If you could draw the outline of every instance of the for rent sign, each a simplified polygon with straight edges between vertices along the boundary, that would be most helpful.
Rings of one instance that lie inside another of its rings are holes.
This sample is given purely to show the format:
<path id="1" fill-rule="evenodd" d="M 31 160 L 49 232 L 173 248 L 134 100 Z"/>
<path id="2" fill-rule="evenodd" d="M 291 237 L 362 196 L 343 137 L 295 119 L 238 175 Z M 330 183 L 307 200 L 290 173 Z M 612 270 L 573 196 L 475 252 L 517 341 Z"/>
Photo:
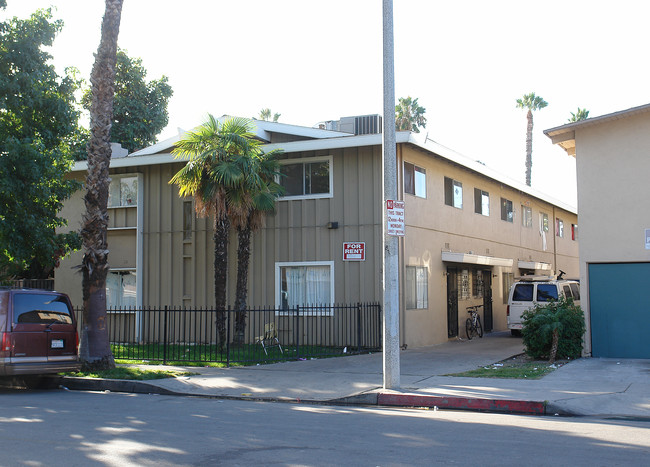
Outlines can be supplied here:
<path id="1" fill-rule="evenodd" d="M 365 242 L 343 242 L 343 261 L 365 261 Z"/>
<path id="2" fill-rule="evenodd" d="M 388 200 L 386 201 L 387 217 L 387 234 L 394 236 L 405 236 L 404 208 L 405 203 L 402 201 Z"/>

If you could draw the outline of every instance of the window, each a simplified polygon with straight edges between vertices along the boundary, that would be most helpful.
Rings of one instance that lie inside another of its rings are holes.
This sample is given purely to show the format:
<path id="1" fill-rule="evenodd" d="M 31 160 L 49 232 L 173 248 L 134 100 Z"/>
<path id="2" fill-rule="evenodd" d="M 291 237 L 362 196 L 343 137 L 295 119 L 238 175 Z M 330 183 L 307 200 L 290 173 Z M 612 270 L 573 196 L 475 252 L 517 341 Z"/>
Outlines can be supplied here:
<path id="1" fill-rule="evenodd" d="M 540 232 L 548 232 L 549 230 L 549 222 L 548 215 L 544 213 L 540 213 Z"/>
<path id="2" fill-rule="evenodd" d="M 321 158 L 297 159 L 282 163 L 280 170 L 279 184 L 285 189 L 284 198 L 323 198 L 332 196 L 331 161 L 331 157 Z"/>
<path id="3" fill-rule="evenodd" d="M 576 224 L 571 224 L 571 239 L 575 241 L 579 240 L 578 239 L 578 225 Z"/>
<path id="4" fill-rule="evenodd" d="M 458 285 L 459 297 L 458 295 L 459 300 L 466 300 L 470 299 L 470 279 L 469 270 L 462 270 L 458 277 L 458 281 L 459 281 Z"/>
<path id="5" fill-rule="evenodd" d="M 504 198 L 501 198 L 501 219 L 508 222 L 513 222 L 514 216 L 513 205 L 512 201 L 508 200 Z"/>
<path id="6" fill-rule="evenodd" d="M 295 263 L 276 263 L 276 277 L 278 296 L 278 308 L 287 309 L 299 306 L 306 306 L 329 305 L 333 302 L 334 296 L 333 261 L 327 262 Z"/>
<path id="7" fill-rule="evenodd" d="M 192 201 L 183 201 L 183 240 L 192 240 L 192 232 L 193 214 Z"/>
<path id="8" fill-rule="evenodd" d="M 579 284 L 574 282 L 573 282 L 571 283 L 570 284 L 570 288 L 571 288 L 574 300 L 580 300 L 580 293 Z"/>
<path id="9" fill-rule="evenodd" d="M 561 238 L 565 237 L 564 236 L 564 226 L 563 221 L 557 218 L 556 219 L 556 235 Z"/>
<path id="10" fill-rule="evenodd" d="M 121 270 L 119 271 L 109 271 L 106 280 L 106 295 L 107 307 L 116 308 L 128 308 L 137 306 L 136 293 L 137 278 L 135 270 Z"/>
<path id="11" fill-rule="evenodd" d="M 547 302 L 551 300 L 558 300 L 558 292 L 556 284 L 543 284 L 539 283 L 541 284 L 537 284 L 537 302 Z"/>
<path id="12" fill-rule="evenodd" d="M 405 288 L 406 308 L 409 309 L 424 309 L 428 308 L 428 268 L 424 267 L 406 266 Z"/>
<path id="13" fill-rule="evenodd" d="M 534 284 L 516 284 L 513 293 L 512 302 L 518 302 L 522 301 L 524 302 L 528 302 L 533 300 L 534 290 Z"/>
<path id="14" fill-rule="evenodd" d="M 502 282 L 503 290 L 502 288 L 503 303 L 506 304 L 508 303 L 508 299 L 509 293 L 511 287 L 514 282 L 514 274 L 510 272 L 503 272 L 502 275 Z"/>
<path id="15" fill-rule="evenodd" d="M 426 198 L 426 170 L 408 162 L 404 162 L 404 191 L 409 194 L 423 198 Z"/>
<path id="16" fill-rule="evenodd" d="M 454 208 L 462 209 L 462 183 L 447 177 L 444 178 L 445 202 L 446 205 L 456 207 Z"/>
<path id="17" fill-rule="evenodd" d="M 533 226 L 532 208 L 527 206 L 522 206 L 522 225 L 529 228 Z"/>
<path id="18" fill-rule="evenodd" d="M 109 192 L 108 207 L 137 206 L 138 180 L 137 176 L 126 176 L 112 175 L 109 187 Z"/>
<path id="19" fill-rule="evenodd" d="M 39 324 L 51 324 L 55 323 L 72 324 L 73 320 L 71 315 L 72 311 L 69 307 L 66 299 L 62 296 L 54 293 L 50 294 L 16 293 L 13 298 L 13 320 L 14 324 L 22 323 Z"/>
<path id="20" fill-rule="evenodd" d="M 473 297 L 478 298 L 482 298 L 484 295 L 484 277 L 483 275 L 484 271 L 478 269 L 473 271 L 472 292 Z"/>
<path id="21" fill-rule="evenodd" d="M 489 193 L 476 188 L 474 190 L 475 213 L 481 214 L 485 216 L 489 216 Z"/>

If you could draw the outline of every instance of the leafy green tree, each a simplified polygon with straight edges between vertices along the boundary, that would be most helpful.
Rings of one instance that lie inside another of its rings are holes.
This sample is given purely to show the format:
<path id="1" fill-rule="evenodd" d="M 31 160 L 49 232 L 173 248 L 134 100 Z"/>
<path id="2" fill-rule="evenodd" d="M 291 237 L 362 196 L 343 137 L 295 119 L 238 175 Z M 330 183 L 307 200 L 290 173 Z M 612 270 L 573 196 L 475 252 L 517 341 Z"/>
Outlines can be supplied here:
<path id="1" fill-rule="evenodd" d="M 144 148 L 157 142 L 157 135 L 168 125 L 168 102 L 173 93 L 166 76 L 147 82 L 146 78 L 147 72 L 142 63 L 142 58 L 130 58 L 125 50 L 118 49 L 115 76 L 115 92 L 111 133 L 112 140 L 119 143 L 131 152 Z M 85 108 L 90 109 L 91 91 L 87 90 L 82 98 L 82 103 Z"/>
<path id="2" fill-rule="evenodd" d="M 580 121 L 585 120 L 588 118 L 589 114 L 589 110 L 578 107 L 577 111 L 575 113 L 571 112 L 571 116 L 568 120 L 568 122 L 576 122 Z"/>
<path id="3" fill-rule="evenodd" d="M 86 181 L 85 210 L 81 234 L 85 251 L 82 261 L 83 320 L 80 355 L 86 369 L 100 369 L 113 368 L 115 365 L 111 350 L 106 323 L 106 279 L 108 271 L 108 246 L 107 239 L 108 217 L 109 170 L 111 155 L 111 128 L 113 117 L 114 84 L 117 55 L 117 41 L 120 25 L 123 0 L 105 0 L 105 11 L 102 23 L 100 42 L 91 74 L 90 139 L 88 145 L 88 171 Z"/>
<path id="4" fill-rule="evenodd" d="M 272 114 L 271 110 L 269 108 L 265 108 L 260 111 L 259 118 L 261 120 L 267 121 L 271 121 L 271 115 L 272 117 L 272 121 L 277 123 L 281 115 L 280 113 L 276 113 Z"/>
<path id="5" fill-rule="evenodd" d="M 60 77 L 49 62 L 52 57 L 42 48 L 51 46 L 63 23 L 53 20 L 51 10 L 38 10 L 28 19 L 12 18 L 0 24 L 0 278 L 22 277 L 27 278 L 46 278 L 51 274 L 59 259 L 80 246 L 79 236 L 75 232 L 57 233 L 56 229 L 66 226 L 66 221 L 58 215 L 63 203 L 80 186 L 77 182 L 64 178 L 73 162 L 69 145 L 77 126 L 78 113 L 75 107 L 74 93 L 80 85 L 72 70 L 68 70 L 65 77 Z"/>
<path id="6" fill-rule="evenodd" d="M 543 98 L 536 96 L 534 92 L 524 95 L 521 99 L 517 99 L 517 108 L 519 108 L 527 110 L 527 122 L 526 145 L 526 165 L 525 163 L 526 171 L 526 184 L 531 187 L 532 165 L 532 144 L 533 138 L 532 134 L 533 130 L 533 111 L 539 110 L 546 107 L 548 104 Z"/>
<path id="7" fill-rule="evenodd" d="M 395 118 L 397 131 L 411 131 L 416 133 L 420 133 L 420 127 L 425 129 L 427 120 L 424 115 L 426 111 L 426 109 L 418 104 L 418 98 L 413 99 L 409 96 L 406 98 L 399 98 L 395 109 L 396 113 Z"/>

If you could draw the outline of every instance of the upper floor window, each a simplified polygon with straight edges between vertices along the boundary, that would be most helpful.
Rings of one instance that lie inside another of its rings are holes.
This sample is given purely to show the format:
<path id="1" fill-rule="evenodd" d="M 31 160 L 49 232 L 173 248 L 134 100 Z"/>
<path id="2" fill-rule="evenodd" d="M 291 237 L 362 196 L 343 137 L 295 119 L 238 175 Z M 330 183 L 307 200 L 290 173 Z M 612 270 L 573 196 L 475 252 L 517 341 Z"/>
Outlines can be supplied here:
<path id="1" fill-rule="evenodd" d="M 501 219 L 508 222 L 513 222 L 514 217 L 513 202 L 510 200 L 501 197 Z"/>
<path id="2" fill-rule="evenodd" d="M 556 235 L 561 238 L 565 237 L 564 236 L 564 224 L 562 220 L 558 218 L 556 218 Z"/>
<path id="3" fill-rule="evenodd" d="M 577 241 L 578 239 L 578 225 L 576 224 L 571 224 L 571 236 L 572 240 Z"/>
<path id="4" fill-rule="evenodd" d="M 183 201 L 183 240 L 192 240 L 192 227 L 194 212 L 192 201 Z"/>
<path id="5" fill-rule="evenodd" d="M 422 198 L 426 198 L 426 172 L 424 168 L 419 167 L 407 162 L 404 162 L 404 192 Z"/>
<path id="6" fill-rule="evenodd" d="M 332 178 L 331 169 L 332 157 L 320 158 L 310 158 L 289 160 L 281 163 L 280 171 L 281 175 L 279 181 L 280 185 L 285 189 L 284 198 L 324 198 L 332 196 Z"/>
<path id="7" fill-rule="evenodd" d="M 540 213 L 540 232 L 548 232 L 549 230 L 549 220 L 548 215 L 544 213 Z"/>
<path id="8" fill-rule="evenodd" d="M 527 206 L 522 206 L 522 225 L 525 227 L 532 227 L 533 223 L 532 208 Z"/>
<path id="9" fill-rule="evenodd" d="M 137 205 L 138 186 L 138 177 L 135 175 L 126 176 L 116 175 L 112 175 L 109 187 L 109 192 L 108 207 L 135 206 Z"/>
<path id="10" fill-rule="evenodd" d="M 475 209 L 475 213 L 481 214 L 485 216 L 489 216 L 489 193 L 485 191 L 476 188 L 474 189 Z"/>
<path id="11" fill-rule="evenodd" d="M 445 204 L 457 208 L 462 209 L 462 194 L 463 192 L 462 187 L 462 183 L 447 177 L 444 178 L 445 200 Z"/>

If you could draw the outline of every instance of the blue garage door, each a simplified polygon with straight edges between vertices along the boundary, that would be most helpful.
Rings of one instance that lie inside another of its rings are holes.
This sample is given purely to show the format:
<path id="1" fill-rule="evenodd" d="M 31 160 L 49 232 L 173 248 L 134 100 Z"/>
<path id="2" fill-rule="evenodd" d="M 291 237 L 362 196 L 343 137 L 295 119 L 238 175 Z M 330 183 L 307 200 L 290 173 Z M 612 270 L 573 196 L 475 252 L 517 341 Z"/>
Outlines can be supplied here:
<path id="1" fill-rule="evenodd" d="M 588 265 L 590 306 L 591 315 L 592 355 L 596 357 L 623 358 L 650 358 L 650 263 L 618 263 L 614 264 L 592 264 Z"/>

